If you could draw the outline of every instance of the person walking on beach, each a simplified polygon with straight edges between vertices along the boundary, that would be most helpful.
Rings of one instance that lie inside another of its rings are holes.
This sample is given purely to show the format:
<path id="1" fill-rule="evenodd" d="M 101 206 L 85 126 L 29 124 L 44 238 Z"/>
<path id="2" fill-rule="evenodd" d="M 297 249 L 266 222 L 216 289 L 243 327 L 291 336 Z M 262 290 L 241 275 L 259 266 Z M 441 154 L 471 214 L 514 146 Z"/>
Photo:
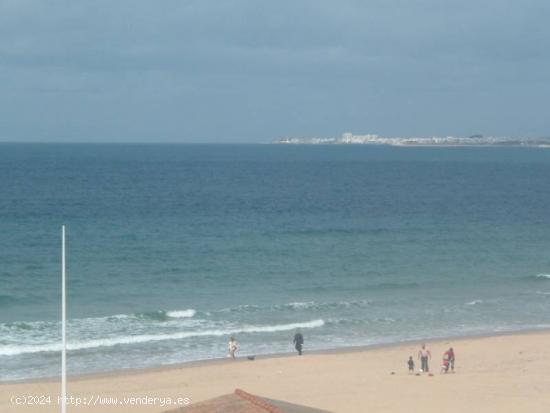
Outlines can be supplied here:
<path id="1" fill-rule="evenodd" d="M 302 356 L 302 348 L 304 343 L 304 339 L 303 336 L 300 331 L 297 331 L 294 337 L 294 339 L 293 341 L 295 345 L 296 350 L 298 351 L 298 355 Z"/>
<path id="2" fill-rule="evenodd" d="M 424 372 L 429 372 L 429 367 L 428 362 L 430 358 L 431 360 L 431 353 L 429 349 L 427 349 L 425 344 L 423 344 L 421 349 L 418 354 L 418 357 L 421 361 L 421 371 Z"/>
<path id="3" fill-rule="evenodd" d="M 451 347 L 445 354 L 449 362 L 450 368 L 452 373 L 454 373 L 455 356 L 453 348 Z M 448 371 L 448 368 L 447 369 Z"/>
<path id="4" fill-rule="evenodd" d="M 235 339 L 234 337 L 231 337 L 229 342 L 228 345 L 229 354 L 228 357 L 231 357 L 232 359 L 236 359 L 235 354 L 239 349 L 239 344 Z"/>

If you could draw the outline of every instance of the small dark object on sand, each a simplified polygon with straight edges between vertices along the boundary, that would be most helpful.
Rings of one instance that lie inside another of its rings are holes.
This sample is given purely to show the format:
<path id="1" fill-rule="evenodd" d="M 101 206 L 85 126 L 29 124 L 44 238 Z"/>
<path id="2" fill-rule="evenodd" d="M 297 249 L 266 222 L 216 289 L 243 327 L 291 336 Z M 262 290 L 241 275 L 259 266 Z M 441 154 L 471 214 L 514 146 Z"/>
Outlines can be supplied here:
<path id="1" fill-rule="evenodd" d="M 415 376 L 421 376 L 421 374 L 420 373 L 416 373 Z"/>
<path id="2" fill-rule="evenodd" d="M 393 371 L 389 374 L 394 375 L 395 375 L 395 371 L 394 373 Z"/>
<path id="3" fill-rule="evenodd" d="M 255 360 L 255 356 L 247 356 L 247 359 L 253 361 Z"/>
<path id="4" fill-rule="evenodd" d="M 429 376 L 432 377 L 435 375 L 433 373 L 429 373 Z"/>

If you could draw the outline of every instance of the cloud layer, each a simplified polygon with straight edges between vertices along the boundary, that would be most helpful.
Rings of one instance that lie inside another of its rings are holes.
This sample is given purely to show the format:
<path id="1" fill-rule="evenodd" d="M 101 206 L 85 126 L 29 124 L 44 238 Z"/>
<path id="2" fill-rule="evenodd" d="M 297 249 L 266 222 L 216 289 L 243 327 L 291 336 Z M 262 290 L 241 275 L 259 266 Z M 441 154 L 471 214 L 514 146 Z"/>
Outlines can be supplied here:
<path id="1" fill-rule="evenodd" d="M 550 88 L 550 30 L 547 23 L 550 5 L 546 0 L 515 2 L 484 0 L 455 2 L 439 0 L 301 1 L 258 2 L 254 0 L 212 1 L 96 1 L 92 2 L 4 0 L 0 5 L 0 141 L 105 141 L 262 142 L 288 135 L 334 136 L 348 130 L 358 133 L 378 133 L 386 136 L 447 134 L 466 135 L 476 133 L 519 136 L 549 136 L 550 127 L 546 109 Z"/>

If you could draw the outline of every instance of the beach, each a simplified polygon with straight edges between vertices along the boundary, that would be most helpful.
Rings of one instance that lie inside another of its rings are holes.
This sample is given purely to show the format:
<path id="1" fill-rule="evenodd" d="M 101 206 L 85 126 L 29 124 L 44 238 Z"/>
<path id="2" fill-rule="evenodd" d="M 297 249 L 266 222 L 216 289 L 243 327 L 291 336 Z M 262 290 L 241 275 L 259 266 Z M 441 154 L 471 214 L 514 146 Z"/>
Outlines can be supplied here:
<path id="1" fill-rule="evenodd" d="M 550 412 L 550 396 L 547 391 L 550 384 L 550 332 L 544 331 L 484 337 L 476 337 L 426 342 L 433 355 L 430 368 L 433 374 L 409 375 L 406 362 L 410 355 L 414 356 L 417 372 L 419 363 L 416 357 L 421 343 L 408 343 L 372 348 L 362 348 L 307 354 L 301 357 L 294 355 L 261 358 L 251 362 L 244 357 L 237 361 L 227 360 L 187 364 L 172 367 L 69 378 L 68 393 L 77 400 L 97 398 L 117 400 L 119 405 L 69 406 L 70 412 L 145 412 L 154 413 L 172 409 L 178 406 L 160 406 L 170 398 L 174 401 L 195 403 L 232 392 L 237 388 L 259 395 L 341 413 L 388 412 Z M 58 412 L 59 408 L 56 403 L 34 406 L 14 405 L 9 401 L 11 397 L 50 395 L 53 401 L 58 399 L 59 381 L 45 380 L 0 385 L 0 412 Z M 455 373 L 440 374 L 442 355 L 450 346 L 454 347 L 456 358 Z M 138 399 L 130 406 L 132 396 Z"/>

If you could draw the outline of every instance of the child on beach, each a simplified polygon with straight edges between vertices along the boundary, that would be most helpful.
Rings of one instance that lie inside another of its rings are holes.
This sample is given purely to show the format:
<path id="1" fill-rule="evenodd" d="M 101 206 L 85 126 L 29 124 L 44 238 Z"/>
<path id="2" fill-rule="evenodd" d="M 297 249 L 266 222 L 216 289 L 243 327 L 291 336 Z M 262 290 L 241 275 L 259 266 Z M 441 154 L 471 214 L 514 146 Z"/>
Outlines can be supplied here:
<path id="1" fill-rule="evenodd" d="M 235 356 L 236 351 L 238 351 L 239 347 L 239 343 L 236 341 L 234 337 L 231 337 L 229 342 L 228 344 L 228 348 L 229 352 L 228 357 L 230 357 L 233 359 L 237 358 Z"/>
<path id="2" fill-rule="evenodd" d="M 441 373 L 448 373 L 450 362 L 449 356 L 448 352 L 445 352 L 443 356 L 442 366 L 441 369 Z"/>
<path id="3" fill-rule="evenodd" d="M 415 366 L 412 355 L 411 357 L 410 355 L 408 362 L 407 361 L 409 374 L 413 374 L 414 372 L 414 368 Z"/>

